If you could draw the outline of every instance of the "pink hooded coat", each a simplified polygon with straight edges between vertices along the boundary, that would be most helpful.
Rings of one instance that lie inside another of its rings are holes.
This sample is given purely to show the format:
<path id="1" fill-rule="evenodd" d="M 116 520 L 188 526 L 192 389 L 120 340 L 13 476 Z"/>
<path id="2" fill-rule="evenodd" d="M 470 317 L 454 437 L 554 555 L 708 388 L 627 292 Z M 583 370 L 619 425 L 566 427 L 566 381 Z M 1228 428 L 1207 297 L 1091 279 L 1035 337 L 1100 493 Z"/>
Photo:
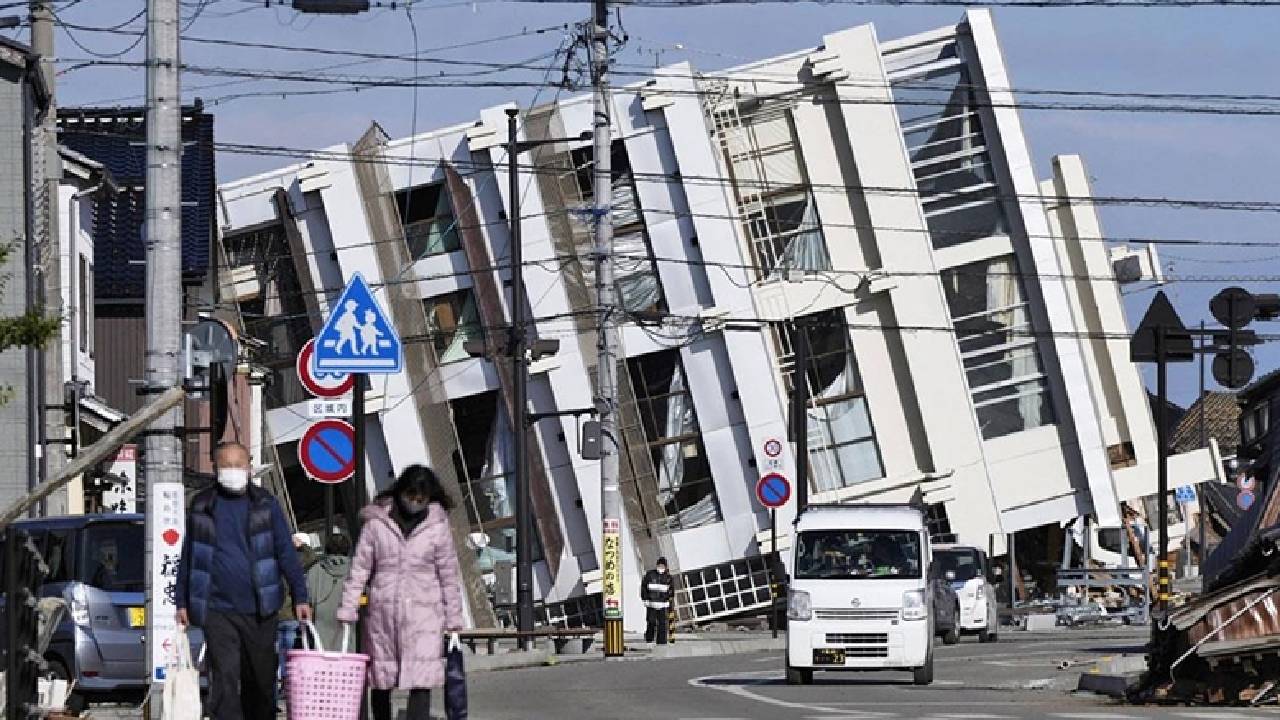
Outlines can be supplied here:
<path id="1" fill-rule="evenodd" d="M 444 686 L 444 630 L 461 628 L 463 620 L 459 567 L 453 544 L 447 513 L 439 504 L 431 504 L 427 517 L 406 538 L 391 515 L 389 499 L 372 502 L 360 513 L 364 523 L 337 616 L 341 622 L 356 622 L 360 596 L 368 583 L 368 611 L 364 631 L 364 647 L 371 658 L 368 681 L 374 689 L 426 689 Z"/>

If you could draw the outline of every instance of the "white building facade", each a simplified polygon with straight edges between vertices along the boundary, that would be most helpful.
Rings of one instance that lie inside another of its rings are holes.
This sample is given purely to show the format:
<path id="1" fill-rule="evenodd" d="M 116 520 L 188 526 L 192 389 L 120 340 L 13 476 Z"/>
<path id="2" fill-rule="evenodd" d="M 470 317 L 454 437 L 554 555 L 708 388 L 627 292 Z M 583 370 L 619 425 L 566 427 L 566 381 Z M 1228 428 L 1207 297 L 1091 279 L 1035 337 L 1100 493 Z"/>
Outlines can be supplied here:
<path id="1" fill-rule="evenodd" d="M 725 71 L 701 74 L 687 64 L 668 66 L 614 94 L 613 213 L 624 367 L 620 369 L 627 625 L 642 623 L 638 576 L 661 555 L 680 573 L 679 613 L 687 621 L 730 615 L 768 604 L 769 515 L 754 499 L 754 484 L 768 466 L 794 477 L 788 415 L 797 332 L 810 344 L 808 433 L 811 503 L 916 502 L 926 506 L 934 533 L 1002 553 L 1006 534 L 1090 515 L 1104 526 L 1119 526 L 1121 503 L 1155 491 L 1155 435 L 1145 390 L 1129 356 L 1121 298 L 1082 164 L 1073 156 L 1055 158 L 1050 180 L 1036 175 L 990 14 L 971 10 L 957 26 L 886 43 L 867 25 L 824 36 L 819 47 Z M 308 161 L 221 186 L 222 300 L 233 299 L 275 382 L 266 391 L 268 441 L 278 452 L 300 521 L 314 515 L 317 496 L 296 465 L 296 442 L 311 421 L 291 363 L 351 274 L 359 272 L 375 287 L 406 343 L 406 371 L 369 385 L 369 490 L 384 488 L 407 464 L 429 463 L 463 500 L 466 570 L 476 577 L 503 576 L 512 558 L 514 536 L 509 371 L 463 351 L 466 340 L 484 340 L 494 351 L 510 316 L 505 107 L 494 107 L 469 124 L 392 141 L 375 125 L 359 142 L 318 151 Z M 590 248 L 591 144 L 549 145 L 519 158 L 527 302 L 535 337 L 560 340 L 559 352 L 532 364 L 530 388 L 534 412 L 569 412 L 594 407 L 595 348 Z M 537 518 L 537 592 L 544 622 L 577 622 L 599 611 L 600 468 L 579 454 L 581 416 L 562 415 L 537 422 L 530 479 Z M 574 137 L 591 127 L 591 99 L 577 96 L 522 113 L 523 139 Z M 1179 485 L 1217 478 L 1212 450 L 1174 457 L 1172 474 Z M 778 517 L 784 544 L 794 509 Z M 780 457 L 765 452 L 770 440 L 782 441 Z"/>

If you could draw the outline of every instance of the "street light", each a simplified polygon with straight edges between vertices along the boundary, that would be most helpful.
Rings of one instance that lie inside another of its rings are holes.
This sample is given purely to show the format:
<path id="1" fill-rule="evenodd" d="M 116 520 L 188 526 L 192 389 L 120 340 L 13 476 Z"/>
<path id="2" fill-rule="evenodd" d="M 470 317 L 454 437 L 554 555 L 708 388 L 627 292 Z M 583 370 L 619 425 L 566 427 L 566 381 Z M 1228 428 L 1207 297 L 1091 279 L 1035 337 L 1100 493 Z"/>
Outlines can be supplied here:
<path id="1" fill-rule="evenodd" d="M 553 354 L 559 349 L 559 341 L 554 339 L 537 339 L 530 346 L 526 325 L 521 230 L 520 189 L 518 173 L 518 155 L 540 146 L 591 139 L 591 133 L 585 132 L 575 138 L 554 138 L 520 141 L 518 137 L 519 108 L 508 108 L 508 141 L 505 146 L 508 164 L 511 277 L 511 321 L 506 345 L 500 352 L 513 360 L 513 392 L 516 417 L 512 418 L 515 434 L 514 451 L 516 458 L 516 552 L 517 629 L 520 633 L 518 642 L 521 650 L 528 650 L 532 639 L 529 634 L 533 631 L 532 524 L 528 459 L 528 431 L 533 421 L 528 412 L 528 366 L 531 354 L 534 360 Z M 473 357 L 485 356 L 484 342 L 469 341 L 464 344 L 464 350 Z"/>

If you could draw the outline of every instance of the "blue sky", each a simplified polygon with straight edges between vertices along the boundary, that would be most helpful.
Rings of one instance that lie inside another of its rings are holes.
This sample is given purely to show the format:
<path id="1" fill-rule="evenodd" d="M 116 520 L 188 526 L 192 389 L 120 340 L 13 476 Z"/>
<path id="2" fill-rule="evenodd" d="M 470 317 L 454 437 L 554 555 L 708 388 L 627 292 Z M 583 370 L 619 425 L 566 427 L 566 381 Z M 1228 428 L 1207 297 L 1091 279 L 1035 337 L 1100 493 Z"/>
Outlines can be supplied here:
<path id="1" fill-rule="evenodd" d="M 1274 8 L 1129 8 L 995 9 L 995 17 L 1014 88 L 1280 95 L 1280 45 L 1274 41 L 1280 18 Z M 1274 132 L 1276 117 L 1052 111 L 1023 111 L 1023 121 L 1039 172 L 1046 177 L 1053 154 L 1076 153 L 1083 155 L 1098 195 L 1275 201 L 1280 198 L 1280 147 Z M 884 40 L 957 22 L 960 8 L 899 8 L 804 4 L 763 4 L 671 9 L 625 7 L 621 19 L 630 38 L 619 59 L 639 66 L 687 60 L 708 71 L 820 44 L 823 33 L 871 22 Z M 260 97 L 213 104 L 218 141 L 316 148 L 357 138 L 374 120 L 395 137 L 411 132 L 412 90 L 396 88 L 314 97 Z M 1161 246 L 1162 257 L 1175 275 L 1232 278 L 1280 274 L 1280 214 L 1139 207 L 1105 207 L 1101 212 L 1107 235 L 1265 242 L 1275 247 Z M 214 0 L 187 35 L 383 53 L 410 53 L 415 45 L 405 10 L 383 10 L 359 17 L 313 17 L 238 0 Z M 467 3 L 420 2 L 413 11 L 422 50 L 580 21 L 587 4 Z M 418 90 L 418 130 L 473 120 L 478 109 L 512 100 L 527 104 L 535 90 L 474 87 Z M 144 85 L 141 69 L 96 67 L 67 73 L 58 80 L 61 104 L 141 104 Z M 186 43 L 183 61 L 196 65 L 295 71 L 351 59 Z M 555 50 L 563 34 L 550 32 L 431 54 L 436 57 L 493 62 L 527 61 Z M 1188 325 L 1209 321 L 1208 298 L 1229 283 L 1259 292 L 1279 292 L 1280 286 L 1224 280 L 1170 283 L 1165 289 Z M 88 26 L 114 26 L 140 11 L 143 0 L 88 0 L 63 11 L 63 21 Z M 228 80 L 187 75 L 183 89 L 208 100 L 235 92 L 289 89 L 279 81 L 194 89 Z M 220 155 L 219 178 L 226 180 L 284 164 L 284 158 Z M 1196 365 L 1180 365 L 1170 371 L 1176 401 L 1186 405 L 1198 392 Z M 77 31 L 76 39 L 98 53 L 122 50 L 132 38 Z M 373 75 L 411 74 L 410 63 L 380 61 L 340 71 Z M 1280 344 L 1254 351 L 1260 373 L 1280 366 Z M 1127 295 L 1130 323 L 1136 324 L 1151 297 L 1151 291 Z M 58 57 L 70 60 L 89 56 L 59 32 Z M 421 73 L 460 69 L 423 63 Z M 1280 322 L 1256 329 L 1280 333 Z M 527 72 L 515 77 L 536 81 L 541 75 Z"/>

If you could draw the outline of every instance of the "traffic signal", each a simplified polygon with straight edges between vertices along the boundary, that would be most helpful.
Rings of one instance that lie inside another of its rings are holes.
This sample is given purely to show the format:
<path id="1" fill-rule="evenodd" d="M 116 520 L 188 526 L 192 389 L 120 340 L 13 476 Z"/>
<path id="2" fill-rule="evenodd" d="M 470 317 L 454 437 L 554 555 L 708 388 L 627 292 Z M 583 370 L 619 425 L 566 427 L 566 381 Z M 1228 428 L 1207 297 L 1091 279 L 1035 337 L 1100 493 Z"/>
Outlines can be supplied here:
<path id="1" fill-rule="evenodd" d="M 1254 319 L 1269 320 L 1280 317 L 1280 297 L 1270 294 L 1256 296 L 1240 288 L 1232 287 L 1223 290 L 1212 299 L 1210 307 L 1212 315 L 1228 329 L 1214 333 L 1211 338 L 1215 355 L 1212 364 L 1212 371 L 1215 378 L 1222 386 L 1235 389 L 1242 388 L 1250 382 L 1254 373 L 1254 363 L 1246 348 L 1262 342 L 1254 331 L 1245 329 Z"/>
<path id="2" fill-rule="evenodd" d="M 38 708 L 37 689 L 38 676 L 48 668 L 38 650 L 39 600 L 39 589 L 50 572 L 30 534 L 10 528 L 5 545 L 5 591 L 7 616 L 6 675 L 6 720 L 25 720 L 42 717 Z"/>

